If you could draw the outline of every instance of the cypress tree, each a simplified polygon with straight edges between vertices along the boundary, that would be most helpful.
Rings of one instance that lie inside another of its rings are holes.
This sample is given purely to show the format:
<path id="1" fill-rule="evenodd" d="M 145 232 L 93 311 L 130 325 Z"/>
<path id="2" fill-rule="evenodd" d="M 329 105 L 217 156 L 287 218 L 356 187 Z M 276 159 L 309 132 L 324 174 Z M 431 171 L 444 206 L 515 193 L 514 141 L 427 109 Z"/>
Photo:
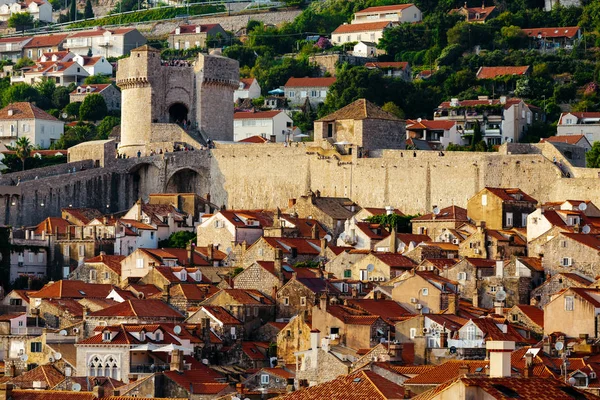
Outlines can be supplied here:
<path id="1" fill-rule="evenodd" d="M 85 8 L 84 13 L 84 18 L 86 19 L 93 18 L 94 16 L 93 8 L 92 7 L 91 0 L 86 0 Z"/>
<path id="2" fill-rule="evenodd" d="M 72 21 L 76 21 L 77 17 L 77 13 L 76 0 L 71 0 L 70 9 L 70 14 L 69 12 L 70 20 Z"/>

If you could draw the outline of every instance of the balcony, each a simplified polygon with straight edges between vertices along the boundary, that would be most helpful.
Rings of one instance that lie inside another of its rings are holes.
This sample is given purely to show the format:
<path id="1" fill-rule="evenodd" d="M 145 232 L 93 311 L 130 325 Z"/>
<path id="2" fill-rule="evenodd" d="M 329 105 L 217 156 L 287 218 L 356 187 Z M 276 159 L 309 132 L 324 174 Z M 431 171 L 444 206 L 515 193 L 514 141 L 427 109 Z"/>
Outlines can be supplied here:
<path id="1" fill-rule="evenodd" d="M 38 336 L 42 334 L 43 327 L 17 327 L 15 328 L 11 328 L 11 335 L 23 335 Z"/>

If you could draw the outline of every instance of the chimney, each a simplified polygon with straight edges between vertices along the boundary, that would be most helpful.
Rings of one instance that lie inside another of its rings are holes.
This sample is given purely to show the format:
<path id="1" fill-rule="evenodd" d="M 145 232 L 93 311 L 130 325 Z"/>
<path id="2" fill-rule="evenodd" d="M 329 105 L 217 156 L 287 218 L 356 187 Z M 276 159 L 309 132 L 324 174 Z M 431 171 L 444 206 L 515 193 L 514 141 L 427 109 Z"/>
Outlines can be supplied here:
<path id="1" fill-rule="evenodd" d="M 313 329 L 315 330 L 311 330 L 310 334 L 310 338 L 311 348 L 313 351 L 317 349 L 318 349 L 320 340 L 320 331 L 317 329 Z"/>
<path id="2" fill-rule="evenodd" d="M 96 399 L 101 399 L 105 397 L 104 394 L 104 387 L 98 385 L 93 387 L 93 394 Z M 1 397 L 0 395 L 0 400 L 2 400 Z"/>
<path id="3" fill-rule="evenodd" d="M 178 371 L 183 372 L 183 355 L 181 350 L 177 349 L 176 349 L 171 353 L 170 370 L 171 371 Z"/>
<path id="4" fill-rule="evenodd" d="M 13 385 L 9 383 L 4 383 L 6 384 L 0 384 L 0 400 L 8 400 L 12 399 L 13 391 Z"/>
<path id="5" fill-rule="evenodd" d="M 526 361 L 525 362 L 524 376 L 527 378 L 533 377 L 533 354 L 531 353 L 526 353 L 525 356 Z"/>
<path id="6" fill-rule="evenodd" d="M 390 343 L 388 348 L 388 352 L 390 357 L 390 361 L 393 362 L 398 362 L 402 361 L 402 355 L 403 345 L 400 343 Z"/>
<path id="7" fill-rule="evenodd" d="M 397 251 L 397 235 L 395 225 L 391 230 L 389 244 L 389 252 L 394 253 L 398 252 Z"/>
<path id="8" fill-rule="evenodd" d="M 106 252 L 104 251 L 100 251 L 100 256 L 105 256 L 106 254 Z"/>
<path id="9" fill-rule="evenodd" d="M 464 364 L 460 366 L 458 370 L 458 375 L 460 376 L 464 375 L 468 375 L 469 373 L 469 369 L 468 365 Z"/>
<path id="10" fill-rule="evenodd" d="M 311 236 L 312 239 L 319 239 L 319 230 L 317 222 L 315 221 L 312 227 Z"/>
<path id="11" fill-rule="evenodd" d="M 208 260 L 211 264 L 213 262 L 214 258 L 214 246 L 213 244 L 209 244 L 207 247 L 207 254 Z"/>
<path id="12" fill-rule="evenodd" d="M 351 297 L 354 298 L 358 298 L 358 290 L 354 285 L 351 290 Z M 376 296 L 376 293 L 375 294 Z"/>
<path id="13" fill-rule="evenodd" d="M 325 311 L 327 308 L 327 295 L 326 293 L 322 293 L 320 297 L 320 304 L 319 308 L 323 311 Z"/>
<path id="14" fill-rule="evenodd" d="M 494 304 L 495 310 L 495 314 L 502 316 L 503 316 L 504 310 L 504 303 L 499 301 L 495 301 Z"/>
<path id="15" fill-rule="evenodd" d="M 274 271 L 275 275 L 279 278 L 281 284 L 283 285 L 284 278 L 282 268 L 282 258 L 283 260 L 282 250 L 278 248 L 275 249 L 274 267 Z"/>
<path id="16" fill-rule="evenodd" d="M 448 294 L 448 314 L 458 315 L 458 297 L 455 293 L 452 293 Z"/>
<path id="17" fill-rule="evenodd" d="M 490 366 L 489 373 L 489 378 L 503 378 L 511 376 L 511 352 L 515 350 L 515 342 L 509 341 L 488 341 L 486 344 L 486 348 L 489 353 Z"/>
<path id="18" fill-rule="evenodd" d="M 503 278 L 504 272 L 504 260 L 497 260 L 496 263 L 496 277 L 501 278 Z"/>
<path id="19" fill-rule="evenodd" d="M 25 229 L 24 234 L 25 232 L 25 240 L 29 240 L 30 236 L 29 235 L 29 230 Z"/>
<path id="20" fill-rule="evenodd" d="M 328 245 L 327 239 L 323 238 L 320 240 L 320 256 L 323 257 L 325 256 L 325 252 Z"/>
<path id="21" fill-rule="evenodd" d="M 440 348 L 447 348 L 448 346 L 448 334 L 446 331 L 442 331 L 441 333 L 440 331 Z"/>

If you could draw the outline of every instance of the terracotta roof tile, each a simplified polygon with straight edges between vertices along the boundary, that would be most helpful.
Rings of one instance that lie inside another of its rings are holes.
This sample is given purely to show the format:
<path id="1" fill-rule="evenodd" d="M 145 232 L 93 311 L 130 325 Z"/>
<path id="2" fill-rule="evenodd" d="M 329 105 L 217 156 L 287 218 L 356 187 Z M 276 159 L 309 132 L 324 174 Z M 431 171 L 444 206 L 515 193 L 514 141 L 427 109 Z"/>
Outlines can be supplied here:
<path id="1" fill-rule="evenodd" d="M 414 6 L 414 4 L 410 3 L 408 4 L 400 4 L 383 6 L 379 6 L 369 7 L 360 11 L 356 12 L 355 15 L 366 14 L 374 13 L 385 12 L 401 11 L 412 6 Z"/>
<path id="2" fill-rule="evenodd" d="M 84 392 L 62 391 L 54 391 L 34 389 L 35 390 L 13 390 L 11 400 L 97 400 L 97 399 L 93 392 Z"/>
<path id="3" fill-rule="evenodd" d="M 350 119 L 354 120 L 377 119 L 399 121 L 401 120 L 392 114 L 385 111 L 369 101 L 365 99 L 358 99 L 352 103 L 318 120 L 318 122 L 323 122 L 339 120 L 346 120 Z"/>
<path id="4" fill-rule="evenodd" d="M 390 21 L 378 21 L 374 22 L 355 24 L 347 24 L 341 25 L 337 28 L 335 30 L 332 34 L 341 34 L 357 32 L 372 31 L 376 31 L 383 30 L 391 25 Z"/>
<path id="5" fill-rule="evenodd" d="M 562 143 L 573 144 L 573 145 L 577 144 L 580 140 L 584 139 L 588 140 L 587 139 L 584 135 L 562 135 L 558 136 L 553 136 L 546 138 L 541 139 L 540 142 Z"/>
<path id="6" fill-rule="evenodd" d="M 517 308 L 524 314 L 533 322 L 540 327 L 544 327 L 544 310 L 534 306 L 528 305 L 515 305 L 514 308 Z"/>
<path id="7" fill-rule="evenodd" d="M 128 300 L 111 307 L 93 312 L 89 314 L 89 317 L 103 317 L 107 316 L 120 317 L 135 317 L 156 318 L 165 317 L 179 319 L 183 319 L 182 315 L 162 301 L 155 299 L 146 299 L 144 300 Z"/>
<path id="8" fill-rule="evenodd" d="M 486 187 L 487 190 L 498 197 L 504 201 L 521 201 L 533 203 L 537 204 L 537 200 L 527 194 L 521 190 L 517 188 L 500 188 Z M 520 196 L 522 199 L 518 200 L 513 196 Z"/>
<path id="9" fill-rule="evenodd" d="M 503 76 L 512 75 L 525 75 L 529 70 L 530 66 L 519 66 L 515 67 L 509 66 L 499 66 L 497 67 L 481 67 L 477 73 L 477 79 L 492 79 Z"/>
<path id="10" fill-rule="evenodd" d="M 435 385 L 443 383 L 458 376 L 461 371 L 461 367 L 465 366 L 468 367 L 469 373 L 474 374 L 478 368 L 482 368 L 481 373 L 486 375 L 489 361 L 481 360 L 450 360 L 408 380 L 403 384 L 408 385 Z"/>
<path id="11" fill-rule="evenodd" d="M 229 313 L 225 308 L 220 306 L 205 305 L 200 308 L 205 310 L 205 311 L 213 316 L 224 324 L 229 325 L 241 325 L 242 322 Z"/>
<path id="12" fill-rule="evenodd" d="M 468 221 L 467 210 L 461 207 L 453 206 L 442 208 L 437 215 L 431 213 L 418 217 L 412 219 L 412 221 L 424 221 L 441 220 L 445 220 Z"/>
<path id="13" fill-rule="evenodd" d="M 50 283 L 45 286 L 37 292 L 32 292 L 29 296 L 33 298 L 73 298 L 77 299 L 84 298 L 105 298 L 113 288 L 113 286 L 109 284 L 91 284 L 80 281 L 68 280 L 61 280 L 56 282 Z"/>
<path id="14" fill-rule="evenodd" d="M 218 24 L 204 24 L 200 25 L 181 25 L 178 27 L 180 30 L 180 34 L 190 34 L 197 33 L 195 28 L 199 27 L 200 29 L 200 33 L 205 33 L 220 25 Z M 175 35 L 177 30 L 173 30 L 170 34 Z"/>
<path id="15" fill-rule="evenodd" d="M 290 77 L 284 86 L 285 87 L 328 87 L 332 85 L 332 84 L 336 82 L 336 77 L 329 77 L 311 78 L 307 77 L 301 78 Z"/>
<path id="16" fill-rule="evenodd" d="M 576 36 L 580 29 L 579 27 L 575 26 L 571 27 L 556 27 L 540 28 L 522 29 L 528 36 L 536 38 L 540 37 L 544 40 L 548 38 L 567 38 L 571 39 Z"/>
<path id="17" fill-rule="evenodd" d="M 17 103 L 12 103 L 1 109 L 0 110 L 0 120 L 12 120 L 33 119 L 37 119 L 53 121 L 59 121 L 58 119 L 49 114 L 37 107 L 31 103 L 25 102 L 15 102 Z"/>
<path id="18" fill-rule="evenodd" d="M 34 382 L 43 382 L 46 388 L 52 388 L 64 380 L 65 376 L 56 368 L 53 365 L 48 364 L 44 365 L 41 365 L 14 378 L 11 381 L 15 388 L 24 389 L 34 389 Z"/>
<path id="19" fill-rule="evenodd" d="M 100 263 L 105 265 L 116 273 L 120 276 L 121 274 L 121 261 L 126 257 L 121 255 L 100 255 L 95 257 L 85 260 L 85 264 Z"/>
<path id="20" fill-rule="evenodd" d="M 24 48 L 52 47 L 58 46 L 67 38 L 68 34 L 59 34 L 55 35 L 39 36 L 34 36 L 31 41 L 24 46 Z"/>
<path id="21" fill-rule="evenodd" d="M 234 120 L 249 119 L 271 119 L 285 111 L 277 110 L 274 111 L 269 111 L 247 112 L 238 112 L 234 113 Z"/>
<path id="22" fill-rule="evenodd" d="M 260 144 L 269 142 L 269 140 L 261 136 L 257 135 L 256 135 L 238 141 L 238 142 L 249 143 L 258 143 Z"/>

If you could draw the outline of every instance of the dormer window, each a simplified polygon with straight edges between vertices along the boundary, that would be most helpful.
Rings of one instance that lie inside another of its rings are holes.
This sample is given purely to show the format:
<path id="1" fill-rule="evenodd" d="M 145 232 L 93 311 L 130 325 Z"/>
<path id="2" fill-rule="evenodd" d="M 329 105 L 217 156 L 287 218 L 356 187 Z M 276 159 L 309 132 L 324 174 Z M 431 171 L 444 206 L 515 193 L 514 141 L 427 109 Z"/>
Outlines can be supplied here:
<path id="1" fill-rule="evenodd" d="M 146 333 L 143 329 L 141 332 L 140 330 L 140 340 L 142 341 L 146 340 Z"/>
<path id="2" fill-rule="evenodd" d="M 86 89 L 86 92 L 89 93 L 92 91 L 92 88 L 88 86 Z"/>
<path id="3" fill-rule="evenodd" d="M 163 335 L 161 330 L 157 330 L 155 333 L 155 341 L 162 341 L 163 339 Z"/>
<path id="4" fill-rule="evenodd" d="M 104 331 L 103 334 L 103 341 L 108 342 L 112 341 L 111 340 L 111 332 L 109 331 Z"/>
<path id="5" fill-rule="evenodd" d="M 180 27 L 177 27 L 175 31 L 175 34 L 178 35 L 182 32 L 181 31 Z"/>
<path id="6" fill-rule="evenodd" d="M 82 93 L 83 91 L 84 90 L 80 87 L 78 87 L 77 90 L 78 93 Z"/>
<path id="7" fill-rule="evenodd" d="M 201 26 L 196 26 L 195 31 L 197 33 L 201 33 Z"/>
<path id="8" fill-rule="evenodd" d="M 14 115 L 14 111 L 13 109 L 9 109 L 7 113 L 8 113 L 8 116 L 12 116 Z"/>

